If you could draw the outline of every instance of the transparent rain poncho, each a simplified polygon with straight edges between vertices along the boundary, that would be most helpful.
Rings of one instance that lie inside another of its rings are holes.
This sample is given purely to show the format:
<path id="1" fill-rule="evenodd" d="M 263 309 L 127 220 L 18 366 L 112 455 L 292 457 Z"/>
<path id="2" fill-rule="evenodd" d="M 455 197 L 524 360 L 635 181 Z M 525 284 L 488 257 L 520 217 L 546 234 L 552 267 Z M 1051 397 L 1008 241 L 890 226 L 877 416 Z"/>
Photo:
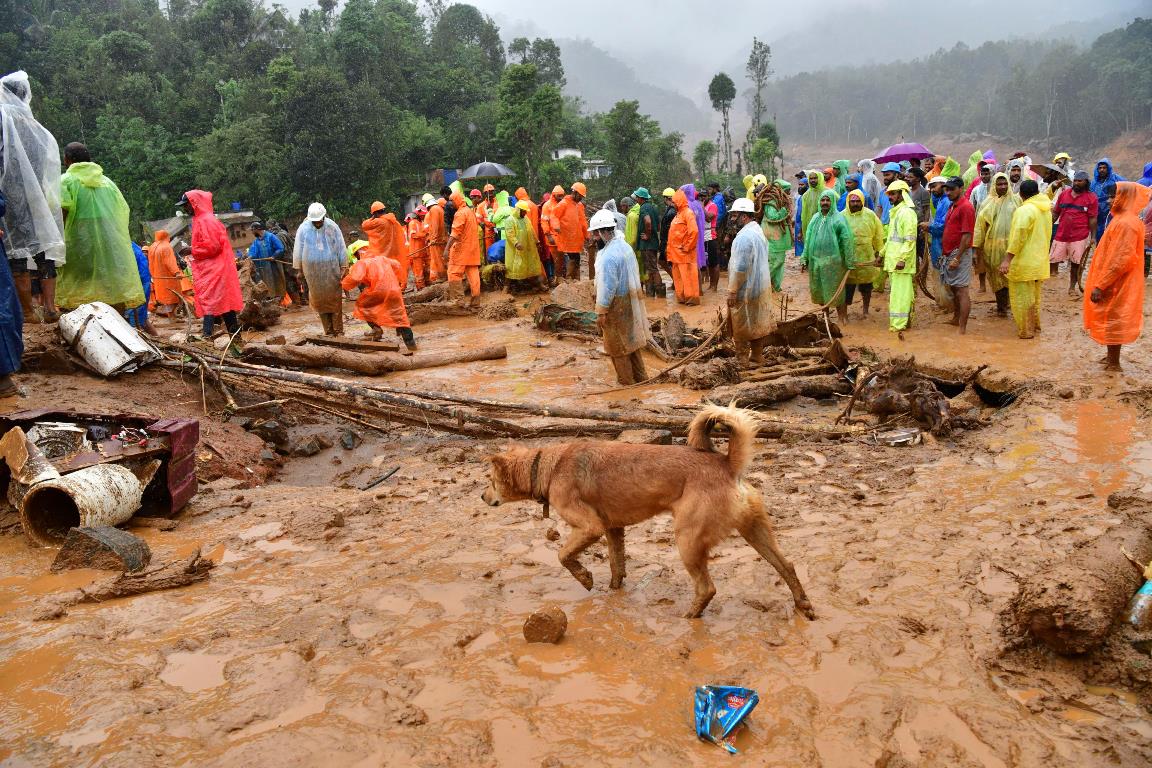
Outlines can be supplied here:
<path id="1" fill-rule="evenodd" d="M 1007 287 L 1007 279 L 998 270 L 1007 248 L 1013 215 L 1020 203 L 1020 198 L 1009 189 L 1002 197 L 996 193 L 996 179 L 1008 180 L 1007 174 L 1001 172 L 996 174 L 989 186 L 990 192 L 978 212 L 973 235 L 973 247 L 982 250 L 989 289 L 994 292 Z"/>
<path id="2" fill-rule="evenodd" d="M 733 240 L 728 270 L 731 283 L 737 286 L 737 303 L 730 311 L 734 339 L 739 342 L 763 338 L 775 330 L 775 307 L 767 242 L 759 226 L 753 221 L 744 226 Z"/>
<path id="3" fill-rule="evenodd" d="M 308 285 L 310 306 L 318 313 L 326 313 L 342 311 L 342 293 L 340 284 L 345 256 L 345 244 L 339 226 L 329 218 L 325 218 L 321 227 L 317 228 L 307 219 L 301 223 L 296 233 L 293 254 L 293 267 L 302 270 Z"/>
<path id="4" fill-rule="evenodd" d="M 21 70 L 0 78 L 0 189 L 4 190 L 8 202 L 7 213 L 4 218 L 5 240 L 9 260 L 26 259 L 29 267 L 34 268 L 34 256 L 43 253 L 59 266 L 65 262 L 64 228 L 60 193 L 61 165 L 58 145 L 53 135 L 34 118 L 30 107 L 31 92 L 27 74 Z"/>
<path id="5" fill-rule="evenodd" d="M 598 254 L 595 281 L 598 308 L 607 309 L 603 338 L 605 352 L 612 357 L 621 357 L 642 349 L 647 345 L 649 326 L 643 301 L 643 291 L 634 253 L 621 236 L 614 236 Z"/>

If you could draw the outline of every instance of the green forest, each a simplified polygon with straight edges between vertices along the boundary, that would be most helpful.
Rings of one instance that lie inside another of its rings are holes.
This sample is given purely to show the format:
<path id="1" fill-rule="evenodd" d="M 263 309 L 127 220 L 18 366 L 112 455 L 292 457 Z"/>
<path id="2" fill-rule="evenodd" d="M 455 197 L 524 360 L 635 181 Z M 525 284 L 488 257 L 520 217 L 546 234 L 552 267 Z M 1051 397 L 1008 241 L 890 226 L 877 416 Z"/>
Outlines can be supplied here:
<path id="1" fill-rule="evenodd" d="M 338 12 L 335 0 L 323 0 L 294 19 L 258 0 L 167 0 L 163 9 L 157 0 L 0 0 L 0 18 L 18 20 L 0 34 L 0 71 L 27 70 L 32 80 L 34 112 L 61 144 L 82 140 L 126 196 L 136 221 L 171 216 L 180 193 L 194 186 L 214 191 L 218 210 L 235 200 L 273 217 L 295 217 L 312 199 L 325 202 L 333 216 L 360 216 L 374 198 L 392 202 L 425 187 L 432 168 L 459 168 L 486 159 L 510 164 L 534 193 L 572 182 L 580 161 L 551 162 L 549 153 L 558 146 L 577 147 L 623 169 L 620 183 L 659 177 L 662 183 L 689 180 L 680 134 L 665 134 L 630 101 L 622 101 L 606 114 L 585 115 L 579 102 L 561 95 L 565 76 L 553 41 L 517 39 L 505 49 L 495 23 L 471 5 L 430 3 L 426 13 L 407 0 L 348 0 Z"/>
<path id="2" fill-rule="evenodd" d="M 906 137 L 982 132 L 1024 141 L 1057 137 L 1075 147 L 1101 147 L 1126 130 L 1152 127 L 1152 19 L 1137 19 L 1124 28 L 1107 32 L 1085 50 L 1066 42 L 1032 41 L 989 42 L 973 49 L 962 44 L 913 61 L 865 65 L 799 74 L 769 83 L 763 96 L 781 134 L 812 142 L 858 142 L 878 138 L 884 144 Z"/>

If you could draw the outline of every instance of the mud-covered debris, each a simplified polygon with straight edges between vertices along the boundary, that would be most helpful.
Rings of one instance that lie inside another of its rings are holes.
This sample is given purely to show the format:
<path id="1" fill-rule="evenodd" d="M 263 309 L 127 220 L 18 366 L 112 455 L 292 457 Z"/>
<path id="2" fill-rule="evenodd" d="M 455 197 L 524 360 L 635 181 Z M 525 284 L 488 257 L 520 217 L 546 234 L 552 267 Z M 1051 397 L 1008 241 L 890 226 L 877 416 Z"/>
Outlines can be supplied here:
<path id="1" fill-rule="evenodd" d="M 736 358 L 721 358 L 717 357 L 701 363 L 691 363 L 685 366 L 679 373 L 679 383 L 686 388 L 698 390 L 709 390 L 723 385 L 736 384 L 741 381 L 739 366 Z"/>
<path id="2" fill-rule="evenodd" d="M 356 431 L 350 429 L 346 429 L 341 431 L 339 440 L 341 445 L 344 450 L 353 450 L 358 447 L 363 443 L 363 437 Z"/>
<path id="3" fill-rule="evenodd" d="M 279 334 L 268 337 L 265 341 L 265 344 L 274 346 L 279 345 L 283 345 L 287 343 L 287 338 L 283 334 Z"/>
<path id="4" fill-rule="evenodd" d="M 325 528 L 328 529 L 343 528 L 346 523 L 345 518 L 342 512 L 335 512 L 331 518 L 325 523 Z"/>
<path id="5" fill-rule="evenodd" d="M 558 643 L 565 633 L 567 626 L 567 617 L 563 610 L 557 605 L 549 605 L 530 615 L 524 624 L 523 633 L 526 641 L 530 643 Z"/>
<path id="6" fill-rule="evenodd" d="M 144 540 L 132 534 L 110 526 L 76 527 L 70 529 L 58 554 L 50 567 L 53 572 L 64 570 L 87 568 L 133 572 L 143 570 L 151 562 L 151 552 Z"/>
<path id="7" fill-rule="evenodd" d="M 518 315 L 514 299 L 508 297 L 508 299 L 485 305 L 478 310 L 478 316 L 484 320 L 493 321 L 502 321 L 516 318 Z"/>
<path id="8" fill-rule="evenodd" d="M 560 539 L 560 533 L 556 528 L 552 527 L 547 530 L 545 534 L 545 538 L 549 541 L 556 541 Z"/>
<path id="9" fill-rule="evenodd" d="M 167 518 L 159 517 L 153 517 L 135 516 L 128 523 L 133 527 L 151 528 L 163 531 L 170 531 L 175 529 L 179 525 L 179 521 Z"/>
<path id="10" fill-rule="evenodd" d="M 672 437 L 672 432 L 668 430 L 644 429 L 631 429 L 622 431 L 615 440 L 622 443 L 637 444 L 671 445 L 673 441 Z"/>

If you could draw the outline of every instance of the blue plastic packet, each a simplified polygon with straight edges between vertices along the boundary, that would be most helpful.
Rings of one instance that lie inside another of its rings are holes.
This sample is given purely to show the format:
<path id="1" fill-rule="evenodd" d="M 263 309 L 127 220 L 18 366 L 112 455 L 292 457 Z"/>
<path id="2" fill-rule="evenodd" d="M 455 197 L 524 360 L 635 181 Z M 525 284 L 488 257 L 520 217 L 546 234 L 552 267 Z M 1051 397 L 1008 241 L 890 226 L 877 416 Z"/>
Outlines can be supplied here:
<path id="1" fill-rule="evenodd" d="M 755 708 L 760 700 L 756 691 L 747 688 L 727 686 L 702 686 L 695 689 L 695 727 L 698 738 L 714 743 L 724 748 L 731 754 L 736 754 L 737 750 L 727 739 Z"/>

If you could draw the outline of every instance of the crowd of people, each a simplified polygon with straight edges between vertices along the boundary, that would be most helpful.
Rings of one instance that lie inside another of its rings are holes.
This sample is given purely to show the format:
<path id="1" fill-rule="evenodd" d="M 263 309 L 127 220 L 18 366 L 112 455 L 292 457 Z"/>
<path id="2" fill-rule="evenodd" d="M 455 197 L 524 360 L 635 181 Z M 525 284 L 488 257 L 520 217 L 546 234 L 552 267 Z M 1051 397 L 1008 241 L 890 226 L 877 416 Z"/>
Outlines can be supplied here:
<path id="1" fill-rule="evenodd" d="M 459 181 L 424 195 L 402 223 L 383 201 L 373 202 L 350 244 L 323 204 L 314 201 L 294 234 L 256 222 L 247 252 L 237 254 L 207 190 L 188 190 L 175 204 L 190 220 L 189 242 L 175 243 L 164 229 L 143 249 L 131 240 L 128 204 L 82 143 L 70 143 L 60 152 L 54 136 L 33 117 L 27 74 L 19 72 L 0 78 L 0 214 L 4 221 L 0 268 L 0 398 L 16 391 L 10 376 L 20 365 L 23 322 L 54 322 L 62 311 L 97 301 L 112 305 L 144 332 L 154 333 L 148 312 L 167 317 L 189 306 L 210 338 L 221 321 L 231 336 L 238 335 L 244 302 L 237 265 L 247 258 L 254 279 L 275 299 L 311 305 L 326 335 L 343 335 L 345 295 L 355 294 L 355 313 L 376 341 L 391 327 L 410 350 L 417 347 L 405 307 L 404 292 L 445 282 L 444 299 L 475 304 L 484 288 L 501 282 L 506 292 L 545 291 L 562 281 L 594 280 L 597 321 L 620 384 L 643 381 L 648 327 L 644 299 L 667 298 L 666 272 L 677 303 L 698 306 L 705 291 L 719 292 L 724 269 L 732 336 L 745 359 L 758 362 L 774 324 L 789 254 L 807 275 L 811 303 L 846 323 L 857 292 L 867 317 L 874 292 L 888 292 L 888 327 L 902 337 L 914 324 L 917 287 L 950 314 L 961 335 L 967 331 L 973 282 L 996 297 L 996 313 L 1013 319 L 1022 340 L 1041 332 L 1041 286 L 1067 262 L 1071 296 L 1084 286 L 1084 325 L 1091 337 L 1108 348 L 1106 367 L 1118 370 L 1121 346 L 1135 341 L 1142 329 L 1144 287 L 1152 244 L 1152 162 L 1139 182 L 1126 182 L 1105 157 L 1085 172 L 1064 152 L 1041 164 L 1018 152 L 1001 165 L 992 151 L 972 153 L 967 170 L 949 156 L 881 163 L 843 160 L 795 174 L 795 182 L 750 174 L 740 196 L 712 182 L 703 196 L 692 183 L 663 189 L 658 200 L 643 185 L 621 200 L 606 200 L 589 219 L 584 182 L 556 187 L 536 200 L 522 187 L 510 193 L 489 183 L 466 193 Z"/>

